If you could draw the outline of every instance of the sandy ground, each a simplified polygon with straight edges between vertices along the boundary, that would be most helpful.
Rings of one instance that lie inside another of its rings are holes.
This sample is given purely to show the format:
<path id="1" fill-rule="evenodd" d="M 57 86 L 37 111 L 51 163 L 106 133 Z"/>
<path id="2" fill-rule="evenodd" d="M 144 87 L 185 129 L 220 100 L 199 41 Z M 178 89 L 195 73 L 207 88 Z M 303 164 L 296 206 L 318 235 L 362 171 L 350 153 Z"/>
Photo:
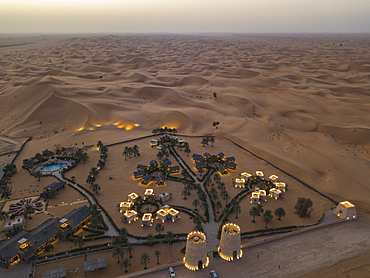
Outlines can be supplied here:
<path id="1" fill-rule="evenodd" d="M 3 70 L 0 76 L 0 135 L 19 140 L 32 136 L 15 161 L 19 172 L 12 178 L 13 193 L 11 200 L 37 195 L 29 185 L 38 184 L 40 189 L 56 180 L 43 177 L 40 182 L 21 169 L 23 159 L 29 158 L 47 148 L 53 150 L 55 144 L 79 146 L 83 144 L 95 144 L 99 139 L 107 144 L 150 134 L 155 127 L 176 127 L 179 134 L 216 136 L 215 147 L 202 147 L 199 138 L 191 143 L 192 153 L 205 150 L 214 154 L 219 147 L 227 156 L 236 156 L 238 169 L 223 178 L 231 195 L 237 194 L 237 189 L 231 188 L 231 179 L 243 171 L 252 172 L 262 169 L 267 175 L 276 174 L 290 185 L 284 200 L 268 200 L 264 208 L 282 206 L 288 211 L 287 217 L 280 221 L 274 219 L 269 225 L 284 225 L 297 221 L 302 225 L 316 221 L 331 205 L 276 170 L 244 153 L 221 138 L 229 138 L 338 201 L 348 200 L 354 203 L 360 212 L 370 213 L 369 167 L 370 163 L 369 88 L 370 73 L 369 39 L 368 35 L 236 36 L 179 36 L 175 35 L 141 36 L 49 36 L 6 38 L 9 46 L 32 41 L 29 45 L 5 47 L 0 50 L 0 65 Z M 156 152 L 148 147 L 147 142 L 141 142 L 142 155 L 126 162 L 121 155 L 125 144 L 110 148 L 106 166 L 99 175 L 97 181 L 102 187 L 101 195 L 97 196 L 117 224 L 123 227 L 115 204 L 125 199 L 129 191 L 143 192 L 145 188 L 132 178 L 133 167 L 156 158 Z M 314 210 L 310 219 L 300 219 L 291 213 L 291 208 L 299 195 L 313 198 Z M 98 152 L 91 148 L 89 162 L 72 171 L 83 186 L 88 172 L 98 161 Z M 177 223 L 166 223 L 166 231 L 185 230 L 194 226 L 183 212 Z M 248 196 L 243 200 L 241 220 L 242 229 L 252 229 L 248 212 Z M 137 222 L 127 228 L 142 234 L 155 233 L 151 229 L 143 230 Z M 164 189 L 175 192 L 182 186 L 168 181 Z M 174 195 L 173 202 L 184 204 L 196 196 L 193 192 L 188 201 Z M 221 122 L 217 130 L 211 125 L 214 121 Z M 158 194 L 163 188 L 153 187 Z M 74 202 L 79 196 L 73 196 L 69 201 Z M 256 228 L 263 224 L 257 219 Z"/>
<path id="2" fill-rule="evenodd" d="M 67 277 L 113 277 L 124 275 L 124 268 L 121 268 L 119 264 L 117 264 L 117 259 L 112 258 L 112 251 L 106 251 L 93 254 L 89 254 L 86 256 L 80 256 L 69 259 L 65 259 L 50 263 L 39 265 L 36 268 L 36 272 L 35 277 L 42 277 L 43 271 L 63 266 L 67 266 Z M 148 268 L 158 267 L 156 258 L 153 253 L 157 250 L 161 251 L 161 254 L 159 258 L 160 265 L 171 263 L 171 258 L 168 246 L 167 244 L 157 244 L 152 247 L 142 246 L 135 246 L 132 254 L 133 258 L 130 259 L 127 253 L 124 258 L 129 258 L 132 266 L 128 268 L 129 273 L 143 270 L 145 266 L 140 264 L 140 254 L 144 252 L 148 253 L 150 257 L 150 261 L 147 265 Z M 92 272 L 87 272 L 85 276 L 84 270 L 84 261 L 94 260 L 94 259 L 106 257 L 107 263 L 107 267 L 103 269 Z M 184 255 L 181 253 L 181 249 L 185 246 L 185 243 L 175 243 L 170 246 L 172 255 L 174 262 L 182 259 Z"/>

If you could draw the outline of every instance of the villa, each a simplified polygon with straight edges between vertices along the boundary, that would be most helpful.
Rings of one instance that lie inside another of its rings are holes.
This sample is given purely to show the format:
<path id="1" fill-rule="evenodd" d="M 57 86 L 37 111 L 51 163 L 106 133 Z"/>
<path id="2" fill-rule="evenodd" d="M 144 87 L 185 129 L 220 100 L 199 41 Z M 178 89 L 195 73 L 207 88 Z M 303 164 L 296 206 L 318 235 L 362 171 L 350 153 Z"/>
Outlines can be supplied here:
<path id="1" fill-rule="evenodd" d="M 275 200 L 280 198 L 285 195 L 278 189 L 274 188 L 272 188 L 271 190 L 270 188 L 269 195 L 270 197 L 275 198 Z"/>
<path id="2" fill-rule="evenodd" d="M 192 158 L 195 162 L 203 162 L 204 160 L 204 159 L 203 155 L 195 154 L 194 155 L 193 153 Z"/>
<path id="3" fill-rule="evenodd" d="M 128 201 L 134 203 L 135 203 L 136 199 L 138 198 L 138 194 L 134 192 L 133 192 L 129 194 L 128 197 Z"/>
<path id="4" fill-rule="evenodd" d="M 226 160 L 226 162 L 235 162 L 235 157 L 227 157 Z"/>
<path id="5" fill-rule="evenodd" d="M 150 196 L 154 196 L 154 190 L 152 189 L 146 189 L 144 195 L 145 196 L 144 199 L 148 199 Z"/>
<path id="6" fill-rule="evenodd" d="M 264 178 L 264 173 L 261 171 L 256 171 L 256 177 L 260 178 L 262 181 Z"/>
<path id="7" fill-rule="evenodd" d="M 235 187 L 244 188 L 245 188 L 245 184 L 246 182 L 244 178 L 236 178 L 234 183 L 235 185 Z"/>
<path id="8" fill-rule="evenodd" d="M 278 176 L 274 175 L 270 175 L 272 176 L 269 176 L 269 181 L 273 183 L 278 182 Z"/>
<path id="9" fill-rule="evenodd" d="M 158 186 L 166 184 L 165 183 L 165 178 L 161 175 L 157 175 L 156 177 L 155 175 L 156 182 Z"/>
<path id="10" fill-rule="evenodd" d="M 224 154 L 221 152 L 216 155 L 218 159 L 222 159 L 221 160 L 224 158 Z"/>
<path id="11" fill-rule="evenodd" d="M 128 222 L 129 224 L 133 221 L 139 220 L 138 219 L 138 213 L 134 210 L 127 210 L 121 218 L 122 221 L 124 222 Z"/>
<path id="12" fill-rule="evenodd" d="M 228 171 L 223 165 L 219 165 L 218 169 L 221 174 L 223 175 L 228 173 Z"/>
<path id="13" fill-rule="evenodd" d="M 10 220 L 6 220 L 4 223 L 3 230 L 0 232 L 8 233 L 6 232 L 11 232 L 21 230 L 23 230 L 25 223 L 25 217 L 22 215 L 18 216 L 14 217 L 16 218 Z"/>
<path id="14" fill-rule="evenodd" d="M 287 187 L 287 185 L 283 182 L 276 182 L 274 183 L 276 188 L 283 192 L 285 192 Z"/>
<path id="15" fill-rule="evenodd" d="M 338 216 L 341 219 L 351 220 L 357 218 L 355 205 L 354 205 L 348 201 L 342 201 L 344 202 L 340 202 L 334 211 L 334 214 Z"/>
<path id="16" fill-rule="evenodd" d="M 153 165 L 158 166 L 158 164 L 156 160 L 151 160 L 149 164 L 149 165 Z"/>
<path id="17" fill-rule="evenodd" d="M 207 152 L 206 151 L 203 155 L 203 156 L 207 161 L 211 156 L 211 154 Z"/>
<path id="18" fill-rule="evenodd" d="M 137 166 L 137 170 L 140 171 L 144 171 L 148 168 L 147 167 L 146 165 L 138 164 Z"/>
<path id="19" fill-rule="evenodd" d="M 159 162 L 161 163 L 159 164 L 163 164 L 166 165 L 167 168 L 171 166 L 172 164 L 170 160 L 166 157 L 167 158 L 165 158 Z"/>
<path id="20" fill-rule="evenodd" d="M 141 179 L 141 183 L 147 185 L 151 182 L 152 178 L 152 176 L 148 174 Z"/>
<path id="21" fill-rule="evenodd" d="M 256 189 L 252 194 L 251 199 L 251 203 L 258 203 L 258 204 L 262 201 L 267 201 L 266 198 L 266 192 L 265 190 L 261 190 L 257 188 Z"/>
<path id="22" fill-rule="evenodd" d="M 241 177 L 242 175 L 247 182 L 250 181 L 251 177 L 252 179 L 252 175 L 246 172 L 242 172 L 244 173 L 241 173 Z"/>
<path id="23" fill-rule="evenodd" d="M 226 168 L 234 170 L 236 169 L 237 164 L 233 162 L 227 162 L 226 164 Z"/>
<path id="24" fill-rule="evenodd" d="M 172 193 L 164 192 L 162 193 L 160 193 L 159 196 L 158 195 L 160 201 L 165 202 L 171 199 Z"/>
<path id="25" fill-rule="evenodd" d="M 66 183 L 61 181 L 62 182 L 54 182 L 51 184 L 45 187 L 44 186 L 44 191 L 50 192 L 48 191 L 54 190 L 59 191 L 65 188 Z"/>
<path id="26" fill-rule="evenodd" d="M 152 214 L 150 213 L 144 213 L 142 217 L 142 227 L 144 227 L 148 225 L 152 226 L 153 218 L 152 219 Z"/>
<path id="27" fill-rule="evenodd" d="M 119 212 L 122 213 L 127 211 L 131 209 L 132 203 L 133 202 L 121 202 L 121 203 L 117 205 Z"/>
<path id="28" fill-rule="evenodd" d="M 135 172 L 134 173 L 134 177 L 135 179 L 142 178 L 144 175 L 144 171 L 137 171 Z"/>
<path id="29" fill-rule="evenodd" d="M 163 224 L 166 221 L 171 219 L 172 221 L 173 222 L 179 218 L 179 211 L 175 210 L 176 209 L 171 208 L 167 205 L 165 205 L 165 206 L 156 212 L 156 219 L 158 219 L 162 221 Z"/>
<path id="30" fill-rule="evenodd" d="M 180 167 L 178 166 L 173 166 L 169 168 L 169 172 L 172 174 L 175 174 L 180 172 Z"/>
<path id="31" fill-rule="evenodd" d="M 198 170 L 206 168 L 206 166 L 205 162 L 196 162 L 196 165 L 195 166 L 197 169 Z"/>

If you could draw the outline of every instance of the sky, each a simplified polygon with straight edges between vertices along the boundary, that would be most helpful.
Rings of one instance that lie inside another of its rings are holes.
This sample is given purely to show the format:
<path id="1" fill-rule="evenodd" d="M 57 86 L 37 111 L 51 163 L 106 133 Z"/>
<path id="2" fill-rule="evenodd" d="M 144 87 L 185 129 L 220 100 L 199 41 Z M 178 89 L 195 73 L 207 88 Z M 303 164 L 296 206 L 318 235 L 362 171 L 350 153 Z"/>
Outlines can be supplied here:
<path id="1" fill-rule="evenodd" d="M 0 33 L 212 33 L 327 33 L 370 33 L 370 0 L 0 0 Z"/>

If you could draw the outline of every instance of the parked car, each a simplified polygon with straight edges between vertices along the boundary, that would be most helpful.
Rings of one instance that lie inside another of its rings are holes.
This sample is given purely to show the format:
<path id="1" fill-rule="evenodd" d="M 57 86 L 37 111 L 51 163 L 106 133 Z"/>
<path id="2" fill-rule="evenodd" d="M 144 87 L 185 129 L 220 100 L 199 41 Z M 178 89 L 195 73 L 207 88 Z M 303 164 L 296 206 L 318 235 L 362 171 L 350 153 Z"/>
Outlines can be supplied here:
<path id="1" fill-rule="evenodd" d="M 175 277 L 175 273 L 172 267 L 169 268 L 169 273 L 171 278 L 174 277 Z"/>
<path id="2" fill-rule="evenodd" d="M 211 277 L 214 278 L 218 278 L 217 274 L 214 269 L 213 271 L 212 269 L 211 273 Z"/>

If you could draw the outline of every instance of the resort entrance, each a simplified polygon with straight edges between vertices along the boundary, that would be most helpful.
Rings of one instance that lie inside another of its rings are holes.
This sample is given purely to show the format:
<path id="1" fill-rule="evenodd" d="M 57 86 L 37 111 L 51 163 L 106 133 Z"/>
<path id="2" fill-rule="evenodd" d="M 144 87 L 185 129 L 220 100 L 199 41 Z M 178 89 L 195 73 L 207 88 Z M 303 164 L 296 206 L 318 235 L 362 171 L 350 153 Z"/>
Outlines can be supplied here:
<path id="1" fill-rule="evenodd" d="M 237 251 L 234 251 L 233 254 L 233 259 L 236 259 L 237 257 Z"/>
<path id="2" fill-rule="evenodd" d="M 198 268 L 200 271 L 203 267 L 203 265 L 202 260 L 199 260 L 198 263 Z"/>

